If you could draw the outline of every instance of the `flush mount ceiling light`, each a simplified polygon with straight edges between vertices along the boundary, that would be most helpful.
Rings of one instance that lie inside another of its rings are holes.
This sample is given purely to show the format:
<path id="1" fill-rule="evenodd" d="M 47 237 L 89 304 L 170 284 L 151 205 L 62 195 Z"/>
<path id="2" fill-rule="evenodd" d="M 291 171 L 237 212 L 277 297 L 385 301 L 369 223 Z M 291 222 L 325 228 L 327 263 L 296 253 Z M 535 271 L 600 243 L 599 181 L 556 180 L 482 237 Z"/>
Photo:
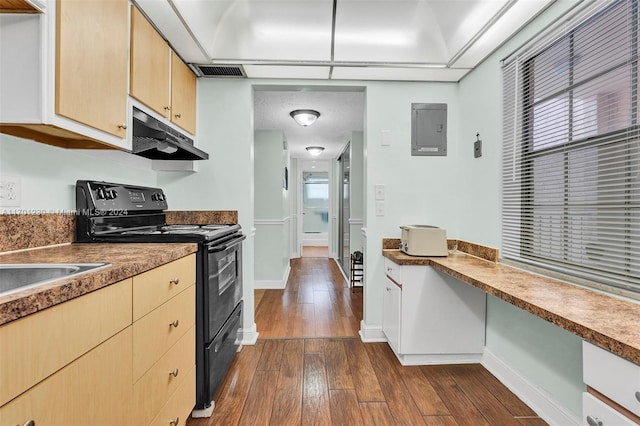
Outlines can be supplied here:
<path id="1" fill-rule="evenodd" d="M 324 150 L 324 147 L 320 146 L 308 146 L 310 147 L 306 147 L 306 149 L 311 155 L 316 156 L 320 155 Z"/>
<path id="2" fill-rule="evenodd" d="M 303 109 L 299 110 L 295 110 L 290 112 L 290 116 L 299 124 L 306 127 L 314 123 L 320 115 L 318 111 L 307 109 Z"/>

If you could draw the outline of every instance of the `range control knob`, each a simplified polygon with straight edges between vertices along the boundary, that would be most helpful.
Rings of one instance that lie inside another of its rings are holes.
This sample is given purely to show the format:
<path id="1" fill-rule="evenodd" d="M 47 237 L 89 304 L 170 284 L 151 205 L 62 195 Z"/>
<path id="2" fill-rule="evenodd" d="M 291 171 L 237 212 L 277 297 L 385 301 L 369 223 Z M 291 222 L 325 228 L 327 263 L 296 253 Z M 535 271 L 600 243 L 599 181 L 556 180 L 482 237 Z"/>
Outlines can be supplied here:
<path id="1" fill-rule="evenodd" d="M 165 200 L 165 197 L 163 193 L 161 192 L 155 192 L 157 193 L 153 193 L 151 197 L 152 201 L 156 201 L 160 202 Z"/>
<path id="2" fill-rule="evenodd" d="M 98 188 L 96 191 L 97 200 L 98 199 L 105 199 L 106 197 L 106 196 L 105 192 L 103 188 Z"/>
<path id="3" fill-rule="evenodd" d="M 110 190 L 112 200 L 113 199 L 117 198 L 118 195 L 116 190 L 112 189 L 113 190 Z"/>

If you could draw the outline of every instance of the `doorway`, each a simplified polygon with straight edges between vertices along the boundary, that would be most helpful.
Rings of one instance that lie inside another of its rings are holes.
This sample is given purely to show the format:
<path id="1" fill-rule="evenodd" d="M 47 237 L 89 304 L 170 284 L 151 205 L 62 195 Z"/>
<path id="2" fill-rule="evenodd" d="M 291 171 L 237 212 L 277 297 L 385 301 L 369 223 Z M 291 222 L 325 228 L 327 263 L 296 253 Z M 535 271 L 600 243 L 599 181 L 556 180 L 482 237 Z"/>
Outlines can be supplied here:
<path id="1" fill-rule="evenodd" d="M 300 163 L 299 176 L 299 191 L 298 216 L 300 220 L 298 232 L 299 236 L 301 257 L 319 257 L 326 258 L 330 257 L 332 236 L 332 227 L 330 222 L 332 183 L 329 169 L 330 165 L 328 161 L 304 161 Z"/>

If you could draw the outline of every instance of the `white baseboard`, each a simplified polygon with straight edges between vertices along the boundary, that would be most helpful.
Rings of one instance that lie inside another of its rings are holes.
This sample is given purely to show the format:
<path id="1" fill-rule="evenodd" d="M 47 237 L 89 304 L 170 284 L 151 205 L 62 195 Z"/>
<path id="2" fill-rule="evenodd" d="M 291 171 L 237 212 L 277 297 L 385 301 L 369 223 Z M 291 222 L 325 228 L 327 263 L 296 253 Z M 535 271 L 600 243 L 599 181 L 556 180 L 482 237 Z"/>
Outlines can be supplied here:
<path id="1" fill-rule="evenodd" d="M 506 387 L 523 401 L 545 421 L 552 425 L 581 425 L 581 419 L 575 416 L 560 405 L 545 391 L 530 382 L 519 373 L 508 365 L 486 348 L 481 363 L 484 367 L 503 383 Z"/>
<path id="2" fill-rule="evenodd" d="M 285 289 L 287 281 L 291 271 L 291 267 L 289 263 L 283 275 L 283 280 L 254 280 L 254 289 Z"/>
<path id="3" fill-rule="evenodd" d="M 402 355 L 395 354 L 402 366 L 427 365 L 465 364 L 480 363 L 483 355 L 481 354 L 453 354 L 409 355 L 408 354 Z"/>
<path id="4" fill-rule="evenodd" d="M 239 337 L 242 345 L 255 345 L 257 341 L 259 334 L 257 331 L 257 327 L 255 323 L 251 327 L 247 328 L 243 328 L 239 330 Z"/>
<path id="5" fill-rule="evenodd" d="M 382 330 L 382 326 L 368 326 L 362 319 L 359 332 L 362 341 L 366 343 L 373 342 L 387 342 L 386 336 L 384 334 Z"/>

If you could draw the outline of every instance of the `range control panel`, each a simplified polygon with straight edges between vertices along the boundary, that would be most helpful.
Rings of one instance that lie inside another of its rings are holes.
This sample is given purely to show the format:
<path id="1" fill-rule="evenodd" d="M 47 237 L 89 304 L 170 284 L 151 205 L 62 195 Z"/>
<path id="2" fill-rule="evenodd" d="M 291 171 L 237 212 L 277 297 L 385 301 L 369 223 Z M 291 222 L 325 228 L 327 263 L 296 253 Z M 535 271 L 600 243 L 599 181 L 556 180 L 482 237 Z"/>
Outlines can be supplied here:
<path id="1" fill-rule="evenodd" d="M 168 206 L 165 194 L 162 190 L 158 188 L 142 187 L 113 183 L 93 181 L 77 181 L 76 186 L 77 207 L 90 210 L 89 215 L 109 215 L 110 213 L 116 215 L 125 215 L 132 211 L 149 211 L 166 210 Z"/>

